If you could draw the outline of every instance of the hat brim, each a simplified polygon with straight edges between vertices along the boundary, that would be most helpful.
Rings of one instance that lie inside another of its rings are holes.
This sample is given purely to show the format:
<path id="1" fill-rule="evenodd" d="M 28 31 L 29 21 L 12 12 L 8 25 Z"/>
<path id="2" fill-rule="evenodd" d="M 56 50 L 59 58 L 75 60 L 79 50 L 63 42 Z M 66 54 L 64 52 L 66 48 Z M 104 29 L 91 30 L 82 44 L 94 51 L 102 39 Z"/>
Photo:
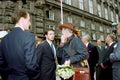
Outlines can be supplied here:
<path id="1" fill-rule="evenodd" d="M 72 33 L 78 34 L 79 32 L 79 31 L 66 26 L 62 25 L 60 25 L 59 28 L 61 31 L 63 28 L 67 28 L 72 30 L 74 32 Z"/>
<path id="2" fill-rule="evenodd" d="M 59 27 L 60 30 L 64 29 L 62 28 L 67 28 L 73 30 L 75 30 L 71 28 L 66 25 L 62 25 L 62 23 Z"/>

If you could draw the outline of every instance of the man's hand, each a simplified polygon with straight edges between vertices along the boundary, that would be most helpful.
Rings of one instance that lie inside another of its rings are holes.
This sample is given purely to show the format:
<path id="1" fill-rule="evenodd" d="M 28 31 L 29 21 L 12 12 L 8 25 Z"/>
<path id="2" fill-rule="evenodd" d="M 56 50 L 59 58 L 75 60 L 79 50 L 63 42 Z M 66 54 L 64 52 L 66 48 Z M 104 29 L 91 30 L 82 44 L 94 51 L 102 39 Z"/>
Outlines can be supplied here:
<path id="1" fill-rule="evenodd" d="M 101 66 L 104 70 L 106 68 L 103 64 L 102 62 L 101 64 Z"/>

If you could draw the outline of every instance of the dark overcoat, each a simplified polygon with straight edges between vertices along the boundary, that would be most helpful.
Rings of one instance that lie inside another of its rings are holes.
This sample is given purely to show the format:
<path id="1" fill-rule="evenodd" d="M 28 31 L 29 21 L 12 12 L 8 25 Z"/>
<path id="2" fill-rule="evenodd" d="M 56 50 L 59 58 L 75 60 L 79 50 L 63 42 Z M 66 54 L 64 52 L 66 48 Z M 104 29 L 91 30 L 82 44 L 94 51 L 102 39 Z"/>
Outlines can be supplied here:
<path id="1" fill-rule="evenodd" d="M 7 63 L 7 67 L 10 71 L 9 75 L 8 73 L 8 79 L 6 80 L 32 80 L 32 78 L 36 73 L 37 64 L 37 60 L 35 52 L 35 36 L 31 33 L 24 31 L 19 27 L 15 27 L 11 32 L 2 39 L 1 43 L 1 47 L 0 62 L 0 66 L 1 68 L 2 64 Z"/>
<path id="2" fill-rule="evenodd" d="M 84 44 L 83 43 L 80 38 L 79 38 L 74 35 L 72 35 L 63 47 L 59 47 L 57 51 L 57 55 L 59 64 L 63 64 L 66 60 L 70 59 L 71 65 L 76 66 L 81 66 L 80 62 L 85 59 L 87 59 L 87 51 Z"/>

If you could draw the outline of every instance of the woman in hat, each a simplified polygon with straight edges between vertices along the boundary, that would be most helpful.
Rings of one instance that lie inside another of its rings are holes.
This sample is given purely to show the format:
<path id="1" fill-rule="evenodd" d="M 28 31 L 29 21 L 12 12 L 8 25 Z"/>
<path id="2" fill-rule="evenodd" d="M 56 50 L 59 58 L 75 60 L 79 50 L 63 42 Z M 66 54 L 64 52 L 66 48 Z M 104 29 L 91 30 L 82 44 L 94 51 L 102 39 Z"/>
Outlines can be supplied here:
<path id="1" fill-rule="evenodd" d="M 77 66 L 81 66 L 80 62 L 85 59 L 87 58 L 87 52 L 83 43 L 80 38 L 79 38 L 75 35 L 78 35 L 78 31 L 74 29 L 76 28 L 75 27 L 73 23 L 66 22 L 66 23 L 59 25 L 59 29 L 62 30 L 61 42 L 59 47 L 57 51 L 58 63 L 60 64 L 67 65 L 71 65 L 75 67 L 75 66 L 79 67 Z M 69 80 L 73 80 L 71 79 L 73 78 L 69 79 Z"/>

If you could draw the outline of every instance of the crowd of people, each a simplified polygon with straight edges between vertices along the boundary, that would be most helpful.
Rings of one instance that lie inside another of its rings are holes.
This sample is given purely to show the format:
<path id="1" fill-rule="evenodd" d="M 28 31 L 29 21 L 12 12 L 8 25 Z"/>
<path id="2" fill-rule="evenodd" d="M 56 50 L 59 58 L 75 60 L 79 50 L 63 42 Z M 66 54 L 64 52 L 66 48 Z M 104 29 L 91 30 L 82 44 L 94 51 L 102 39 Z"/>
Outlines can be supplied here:
<path id="1" fill-rule="evenodd" d="M 117 29 L 118 37 L 117 41 L 115 35 L 113 34 L 108 34 L 105 41 L 106 43 L 104 46 L 99 38 L 97 41 L 97 45 L 91 43 L 89 34 L 86 34 L 81 37 L 78 36 L 79 31 L 75 29 L 75 25 L 73 23 L 67 22 L 63 23 L 58 26 L 61 31 L 61 37 L 60 44 L 57 49 L 54 42 L 55 35 L 55 31 L 53 29 L 49 29 L 44 32 L 45 41 L 36 37 L 33 33 L 28 32 L 31 24 L 30 20 L 30 16 L 29 13 L 23 10 L 15 10 L 15 15 L 12 16 L 12 20 L 15 25 L 13 29 L 6 36 L 1 39 L 0 46 L 0 72 L 2 79 L 3 80 L 56 80 L 56 66 L 57 64 L 62 65 L 67 65 L 75 67 L 82 67 L 82 65 L 80 62 L 84 61 L 82 60 L 87 60 L 89 65 L 90 70 L 90 74 L 91 80 L 120 80 L 119 72 L 120 70 L 120 42 L 119 38 L 120 34 L 120 24 L 118 24 Z M 72 77 L 68 79 L 72 80 Z M 62 77 L 61 80 L 63 80 Z"/>

